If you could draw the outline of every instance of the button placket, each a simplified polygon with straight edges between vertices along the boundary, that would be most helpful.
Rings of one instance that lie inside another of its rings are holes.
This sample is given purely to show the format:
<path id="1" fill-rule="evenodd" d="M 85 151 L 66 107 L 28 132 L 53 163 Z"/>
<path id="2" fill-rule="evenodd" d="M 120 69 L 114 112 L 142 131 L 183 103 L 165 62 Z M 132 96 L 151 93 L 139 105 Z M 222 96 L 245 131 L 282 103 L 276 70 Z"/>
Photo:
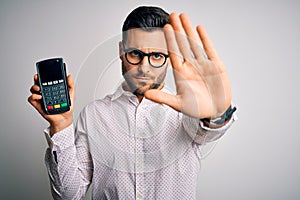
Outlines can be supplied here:
<path id="1" fill-rule="evenodd" d="M 143 124 L 144 115 L 143 110 L 143 109 L 140 105 L 137 107 L 136 114 L 136 124 L 135 129 L 136 127 L 135 137 L 136 151 L 135 158 L 136 180 L 136 195 L 135 193 L 136 199 L 143 199 L 144 181 L 144 173 L 143 175 L 144 169 L 144 155 L 143 144 L 143 140 L 142 136 L 141 131 L 143 131 L 142 127 L 139 126 Z"/>

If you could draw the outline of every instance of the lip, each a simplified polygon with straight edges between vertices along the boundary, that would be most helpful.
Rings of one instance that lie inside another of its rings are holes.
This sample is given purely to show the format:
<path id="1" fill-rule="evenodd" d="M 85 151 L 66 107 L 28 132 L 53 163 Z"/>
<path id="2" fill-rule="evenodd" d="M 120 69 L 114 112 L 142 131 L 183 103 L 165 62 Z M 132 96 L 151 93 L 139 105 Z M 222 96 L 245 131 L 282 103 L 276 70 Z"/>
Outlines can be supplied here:
<path id="1" fill-rule="evenodd" d="M 148 77 L 136 76 L 137 77 L 133 77 L 136 79 L 142 81 L 147 81 L 151 79 Z"/>

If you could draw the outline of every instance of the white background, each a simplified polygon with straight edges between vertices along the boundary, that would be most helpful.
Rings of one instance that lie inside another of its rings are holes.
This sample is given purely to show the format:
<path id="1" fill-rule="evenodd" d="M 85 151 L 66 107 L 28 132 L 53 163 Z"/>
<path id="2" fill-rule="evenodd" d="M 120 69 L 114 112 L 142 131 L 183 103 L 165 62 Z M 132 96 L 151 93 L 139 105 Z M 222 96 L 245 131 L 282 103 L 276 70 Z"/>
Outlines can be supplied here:
<path id="1" fill-rule="evenodd" d="M 258 199 L 265 200 L 286 199 L 300 199 L 300 166 L 299 155 L 300 151 L 299 110 L 300 63 L 298 59 L 300 50 L 300 2 L 295 0 L 255 1 L 156 1 L 81 1 L 2 1 L 0 3 L 0 85 L 1 93 L 0 118 L 0 199 L 51 199 L 48 177 L 44 163 L 44 155 L 47 145 L 42 130 L 49 126 L 27 102 L 35 68 L 35 62 L 43 58 L 62 56 L 67 63 L 69 72 L 75 76 L 90 53 L 97 45 L 120 33 L 123 20 L 131 10 L 139 5 L 158 5 L 170 12 L 183 12 L 188 13 L 194 24 L 201 24 L 206 27 L 221 57 L 227 66 L 231 81 L 234 102 L 239 106 L 238 114 L 239 119 L 219 142 L 214 150 L 202 163 L 202 169 L 198 180 L 197 199 L 208 200 L 249 200 Z M 104 90 L 110 90 L 110 84 L 103 84 Z M 110 79 L 118 79 L 121 74 L 114 74 Z"/>

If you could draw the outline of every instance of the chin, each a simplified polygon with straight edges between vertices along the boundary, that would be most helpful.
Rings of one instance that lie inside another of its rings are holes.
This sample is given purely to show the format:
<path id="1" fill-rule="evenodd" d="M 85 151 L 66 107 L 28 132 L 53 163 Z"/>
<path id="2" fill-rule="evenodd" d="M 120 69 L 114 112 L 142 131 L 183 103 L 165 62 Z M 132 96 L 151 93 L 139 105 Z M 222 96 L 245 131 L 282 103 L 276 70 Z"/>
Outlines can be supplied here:
<path id="1" fill-rule="evenodd" d="M 162 84 L 156 83 L 151 83 L 153 84 L 149 84 L 138 88 L 137 87 L 132 91 L 134 91 L 133 94 L 137 95 L 144 96 L 144 93 L 149 90 L 151 89 L 155 89 L 160 88 L 158 87 Z"/>
<path id="2" fill-rule="evenodd" d="M 137 96 L 144 96 L 145 91 L 141 91 L 138 89 L 134 91 L 133 94 Z"/>
<path id="3" fill-rule="evenodd" d="M 133 90 L 133 94 L 141 96 L 144 96 L 144 93 L 150 89 L 150 87 L 148 86 L 141 86 L 143 87 L 136 88 Z"/>

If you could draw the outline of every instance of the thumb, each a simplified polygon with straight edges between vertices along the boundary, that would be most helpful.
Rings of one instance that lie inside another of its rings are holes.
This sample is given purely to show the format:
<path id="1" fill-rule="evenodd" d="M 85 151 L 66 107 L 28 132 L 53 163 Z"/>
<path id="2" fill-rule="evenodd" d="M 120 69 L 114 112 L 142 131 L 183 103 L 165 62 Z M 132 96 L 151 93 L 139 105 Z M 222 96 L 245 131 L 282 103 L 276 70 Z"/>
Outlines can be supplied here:
<path id="1" fill-rule="evenodd" d="M 70 98 L 71 96 L 72 101 L 74 101 L 75 95 L 75 84 L 71 75 L 68 75 L 67 79 L 69 92 L 70 94 Z"/>
<path id="2" fill-rule="evenodd" d="M 75 87 L 75 85 L 73 79 L 71 75 L 69 75 L 68 74 L 67 79 L 68 88 L 73 91 Z"/>
<path id="3" fill-rule="evenodd" d="M 144 95 L 145 97 L 146 98 L 153 101 L 157 103 L 164 104 L 168 105 L 169 106 L 178 111 L 181 111 L 181 105 L 179 96 L 171 94 L 155 89 L 151 89 L 151 90 L 146 91 Z"/>

